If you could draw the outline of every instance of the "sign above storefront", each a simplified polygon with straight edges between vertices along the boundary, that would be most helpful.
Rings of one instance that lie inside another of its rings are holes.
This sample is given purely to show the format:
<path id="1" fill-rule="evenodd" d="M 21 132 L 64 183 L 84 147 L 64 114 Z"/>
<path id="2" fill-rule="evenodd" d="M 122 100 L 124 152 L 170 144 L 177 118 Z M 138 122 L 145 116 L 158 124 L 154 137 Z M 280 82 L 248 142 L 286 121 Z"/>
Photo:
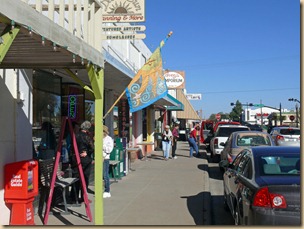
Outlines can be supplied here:
<path id="1" fill-rule="evenodd" d="M 104 27 L 102 28 L 102 32 L 141 32 L 146 30 L 146 26 L 140 25 L 136 26 L 112 26 Z"/>
<path id="2" fill-rule="evenodd" d="M 112 1 L 106 0 L 101 0 L 101 4 L 105 7 L 102 8 L 102 19 L 104 23 L 112 22 L 110 23 L 117 22 L 123 23 L 130 22 L 144 22 L 145 20 L 145 0 L 110 0 Z"/>
<path id="3" fill-rule="evenodd" d="M 185 75 L 184 71 L 165 71 L 164 78 L 165 76 L 166 82 L 168 89 L 181 89 L 185 88 Z"/>
<path id="4" fill-rule="evenodd" d="M 202 94 L 187 94 L 186 96 L 188 100 L 201 100 L 202 98 Z"/>
<path id="5" fill-rule="evenodd" d="M 126 40 L 141 39 L 145 39 L 146 37 L 146 35 L 144 34 L 114 34 L 110 35 L 112 34 L 106 35 L 108 34 L 102 34 L 101 37 L 102 40 Z"/>

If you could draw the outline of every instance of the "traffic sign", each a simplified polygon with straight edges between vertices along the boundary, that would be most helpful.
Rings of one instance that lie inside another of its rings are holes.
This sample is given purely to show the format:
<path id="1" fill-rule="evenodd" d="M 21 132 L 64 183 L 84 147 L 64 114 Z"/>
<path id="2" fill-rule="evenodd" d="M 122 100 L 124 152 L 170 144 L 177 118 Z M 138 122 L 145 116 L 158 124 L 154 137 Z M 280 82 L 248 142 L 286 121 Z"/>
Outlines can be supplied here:
<path id="1" fill-rule="evenodd" d="M 290 115 L 289 118 L 292 122 L 293 121 L 295 120 L 295 116 L 294 115 Z"/>
<path id="2" fill-rule="evenodd" d="M 216 114 L 215 116 L 218 121 L 221 119 L 221 114 Z"/>
<path id="3" fill-rule="evenodd" d="M 264 104 L 253 104 L 254 107 L 264 107 Z"/>

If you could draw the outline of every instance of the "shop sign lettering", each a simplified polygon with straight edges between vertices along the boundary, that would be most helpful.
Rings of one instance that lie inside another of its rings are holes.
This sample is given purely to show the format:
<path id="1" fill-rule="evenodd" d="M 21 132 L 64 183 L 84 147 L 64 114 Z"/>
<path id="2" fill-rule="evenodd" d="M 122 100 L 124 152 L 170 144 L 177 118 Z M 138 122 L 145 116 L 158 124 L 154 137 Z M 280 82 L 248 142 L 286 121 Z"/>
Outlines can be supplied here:
<path id="1" fill-rule="evenodd" d="M 183 88 L 184 81 L 184 77 L 180 74 L 177 72 L 168 72 L 164 74 L 164 75 L 166 82 L 168 88 Z"/>
<path id="2" fill-rule="evenodd" d="M 69 95 L 68 100 L 68 117 L 72 119 L 75 119 L 76 117 L 77 112 L 76 108 L 77 104 L 77 99 L 76 95 Z"/>
<path id="3" fill-rule="evenodd" d="M 111 22 L 141 22 L 145 21 L 145 0 L 101 0 L 101 4 L 103 5 L 102 10 L 102 15 L 103 15 L 102 19 L 104 23 Z"/>
<path id="4" fill-rule="evenodd" d="M 26 211 L 26 220 L 29 221 L 32 219 L 32 212 L 30 208 L 27 208 Z"/>
<path id="5" fill-rule="evenodd" d="M 13 176 L 10 182 L 10 186 L 13 187 L 22 187 L 22 181 L 23 183 L 21 176 L 21 174 L 15 175 L 13 173 Z"/>

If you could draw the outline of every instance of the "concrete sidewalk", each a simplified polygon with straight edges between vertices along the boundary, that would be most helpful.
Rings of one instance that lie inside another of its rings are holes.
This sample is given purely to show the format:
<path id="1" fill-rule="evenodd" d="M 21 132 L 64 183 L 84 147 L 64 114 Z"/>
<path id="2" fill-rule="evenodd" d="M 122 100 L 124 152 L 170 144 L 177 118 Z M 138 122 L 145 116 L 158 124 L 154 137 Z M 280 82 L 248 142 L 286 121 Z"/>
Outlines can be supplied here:
<path id="1" fill-rule="evenodd" d="M 132 164 L 132 168 L 136 171 L 131 171 L 116 183 L 111 183 L 111 193 L 112 197 L 104 199 L 104 216 L 101 215 L 97 217 L 104 217 L 104 225 L 180 225 L 184 226 L 191 225 L 210 225 L 210 197 L 209 186 L 208 163 L 205 152 L 199 151 L 204 153 L 202 158 L 189 158 L 189 147 L 187 142 L 178 142 L 176 154 L 178 158 L 165 161 L 162 156 L 162 151 L 154 151 L 150 160 L 146 161 L 137 160 Z M 79 207 L 69 207 L 71 215 L 59 215 L 55 214 L 49 216 L 48 225 L 94 225 L 94 194 L 89 193 L 89 199 L 93 201 L 90 205 L 93 217 L 93 222 L 89 222 L 86 215 L 84 204 Z M 42 220 L 36 215 L 35 220 L 36 225 L 42 225 Z M 89 189 L 94 191 L 94 185 L 90 185 Z"/>

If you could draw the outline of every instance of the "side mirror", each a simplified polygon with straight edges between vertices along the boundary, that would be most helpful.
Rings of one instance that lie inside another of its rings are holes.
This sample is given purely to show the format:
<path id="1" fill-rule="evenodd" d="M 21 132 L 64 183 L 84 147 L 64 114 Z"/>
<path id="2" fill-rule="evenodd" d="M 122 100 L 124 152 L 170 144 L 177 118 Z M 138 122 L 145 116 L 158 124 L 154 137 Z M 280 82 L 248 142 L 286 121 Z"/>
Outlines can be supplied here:
<path id="1" fill-rule="evenodd" d="M 226 168 L 228 168 L 230 164 L 228 161 L 229 160 L 221 160 L 219 163 L 219 167 Z"/>

